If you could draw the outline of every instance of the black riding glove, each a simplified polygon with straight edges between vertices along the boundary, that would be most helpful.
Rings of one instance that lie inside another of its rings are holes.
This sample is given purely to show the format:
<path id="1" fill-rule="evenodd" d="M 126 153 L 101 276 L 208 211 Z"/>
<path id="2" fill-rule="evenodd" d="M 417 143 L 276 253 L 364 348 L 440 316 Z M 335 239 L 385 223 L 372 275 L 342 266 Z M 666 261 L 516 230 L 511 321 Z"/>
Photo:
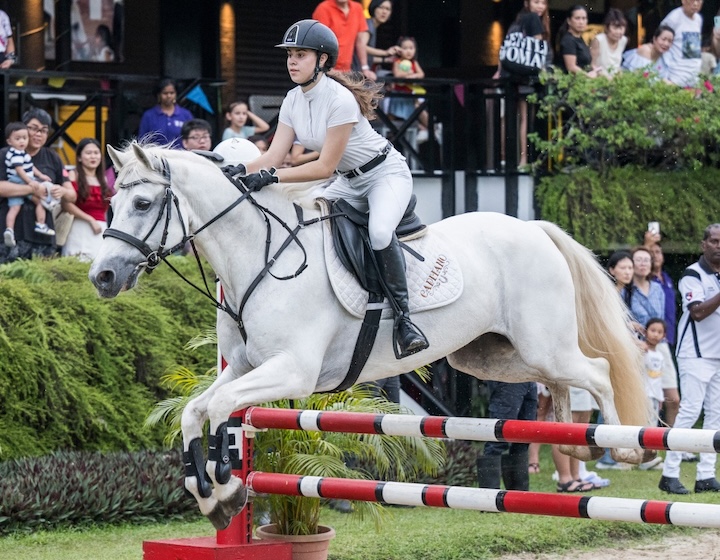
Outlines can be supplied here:
<path id="1" fill-rule="evenodd" d="M 245 177 L 247 174 L 247 170 L 245 164 L 239 164 L 235 165 L 231 165 L 225 166 L 222 169 L 223 172 L 233 177 L 238 177 L 236 176 Z"/>
<path id="2" fill-rule="evenodd" d="M 275 169 L 273 168 L 269 171 L 262 168 L 259 172 L 248 175 L 243 179 L 243 182 L 248 189 L 252 191 L 258 191 L 264 186 L 279 182 L 278 178 L 275 174 Z"/>

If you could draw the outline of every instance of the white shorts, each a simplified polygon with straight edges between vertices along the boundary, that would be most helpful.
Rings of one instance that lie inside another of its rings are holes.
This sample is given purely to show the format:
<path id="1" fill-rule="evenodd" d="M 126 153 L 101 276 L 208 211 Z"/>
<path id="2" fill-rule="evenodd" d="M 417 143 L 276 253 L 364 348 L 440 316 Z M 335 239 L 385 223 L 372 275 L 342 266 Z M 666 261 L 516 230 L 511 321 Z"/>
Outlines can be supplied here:
<path id="1" fill-rule="evenodd" d="M 571 411 L 576 412 L 591 411 L 595 406 L 595 401 L 591 394 L 586 390 L 570 386 L 570 397 Z"/>
<path id="2" fill-rule="evenodd" d="M 656 345 L 656 349 L 663 355 L 662 380 L 662 389 L 678 389 L 678 375 L 668 343 L 663 342 Z"/>

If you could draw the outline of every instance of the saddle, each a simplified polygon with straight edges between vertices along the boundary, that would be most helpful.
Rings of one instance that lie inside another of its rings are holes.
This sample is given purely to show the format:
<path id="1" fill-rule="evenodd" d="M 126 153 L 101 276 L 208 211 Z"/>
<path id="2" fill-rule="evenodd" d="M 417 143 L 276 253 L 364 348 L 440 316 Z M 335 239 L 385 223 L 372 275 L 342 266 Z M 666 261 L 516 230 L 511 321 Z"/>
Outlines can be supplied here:
<path id="1" fill-rule="evenodd" d="M 383 294 L 376 263 L 369 240 L 368 227 L 368 214 L 356 209 L 343 199 L 339 199 L 330 202 L 330 214 L 335 216 L 331 223 L 331 232 L 333 245 L 339 259 L 345 268 L 354 274 L 362 288 L 372 294 Z M 417 198 L 413 193 L 402 219 L 396 229 L 396 234 L 399 240 L 420 237 L 425 233 L 426 227 L 415 213 Z M 404 249 L 410 252 L 420 260 L 425 260 L 422 256 L 403 245 Z"/>

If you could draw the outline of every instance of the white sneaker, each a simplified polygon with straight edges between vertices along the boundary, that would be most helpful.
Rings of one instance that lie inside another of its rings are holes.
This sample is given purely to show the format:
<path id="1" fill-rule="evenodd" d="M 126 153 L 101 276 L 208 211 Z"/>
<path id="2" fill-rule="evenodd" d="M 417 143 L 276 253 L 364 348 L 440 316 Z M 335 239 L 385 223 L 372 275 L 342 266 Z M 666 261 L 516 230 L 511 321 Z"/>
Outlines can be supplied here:
<path id="1" fill-rule="evenodd" d="M 599 477 L 595 472 L 589 472 L 588 474 L 589 476 L 582 477 L 583 482 L 589 482 L 593 484 L 597 488 L 601 488 L 606 487 L 610 485 L 610 481 L 611 480 Z"/>
<path id="2" fill-rule="evenodd" d="M 38 233 L 49 236 L 54 236 L 56 232 L 45 224 L 43 223 L 36 223 L 34 230 L 37 234 Z"/>
<path id="3" fill-rule="evenodd" d="M 4 242 L 5 246 L 10 247 L 14 247 L 16 246 L 16 242 L 14 234 L 14 230 L 10 228 L 7 228 L 4 232 Z"/>
<path id="4" fill-rule="evenodd" d="M 642 463 L 638 466 L 639 470 L 647 471 L 648 470 L 662 470 L 664 465 L 663 462 L 663 457 L 658 456 L 653 459 L 649 461 Z"/>
<path id="5" fill-rule="evenodd" d="M 53 184 L 49 182 L 43 182 L 42 185 L 46 191 L 46 195 L 41 201 L 42 206 L 47 210 L 52 210 L 60 204 L 60 200 L 53 197 L 51 191 Z"/>
<path id="6" fill-rule="evenodd" d="M 597 461 L 594 468 L 601 470 L 631 470 L 632 466 L 630 464 L 621 462 L 606 463 L 601 461 Z"/>

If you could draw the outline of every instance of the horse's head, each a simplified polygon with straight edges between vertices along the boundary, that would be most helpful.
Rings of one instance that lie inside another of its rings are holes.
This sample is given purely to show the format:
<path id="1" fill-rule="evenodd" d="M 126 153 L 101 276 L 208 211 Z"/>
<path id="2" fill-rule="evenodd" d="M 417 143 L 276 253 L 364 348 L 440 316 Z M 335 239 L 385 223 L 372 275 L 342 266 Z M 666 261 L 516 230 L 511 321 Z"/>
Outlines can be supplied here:
<path id="1" fill-rule="evenodd" d="M 116 183 L 116 193 L 111 202 L 112 216 L 111 226 L 104 234 L 104 240 L 89 272 L 89 277 L 102 297 L 115 297 L 120 291 L 133 288 L 140 273 L 144 270 L 150 271 L 168 254 L 182 247 L 187 234 L 185 221 L 180 212 L 181 204 L 171 188 L 172 179 L 167 157 L 172 157 L 172 151 L 153 147 L 144 147 L 134 142 L 122 152 L 108 146 L 108 152 L 119 174 Z"/>

